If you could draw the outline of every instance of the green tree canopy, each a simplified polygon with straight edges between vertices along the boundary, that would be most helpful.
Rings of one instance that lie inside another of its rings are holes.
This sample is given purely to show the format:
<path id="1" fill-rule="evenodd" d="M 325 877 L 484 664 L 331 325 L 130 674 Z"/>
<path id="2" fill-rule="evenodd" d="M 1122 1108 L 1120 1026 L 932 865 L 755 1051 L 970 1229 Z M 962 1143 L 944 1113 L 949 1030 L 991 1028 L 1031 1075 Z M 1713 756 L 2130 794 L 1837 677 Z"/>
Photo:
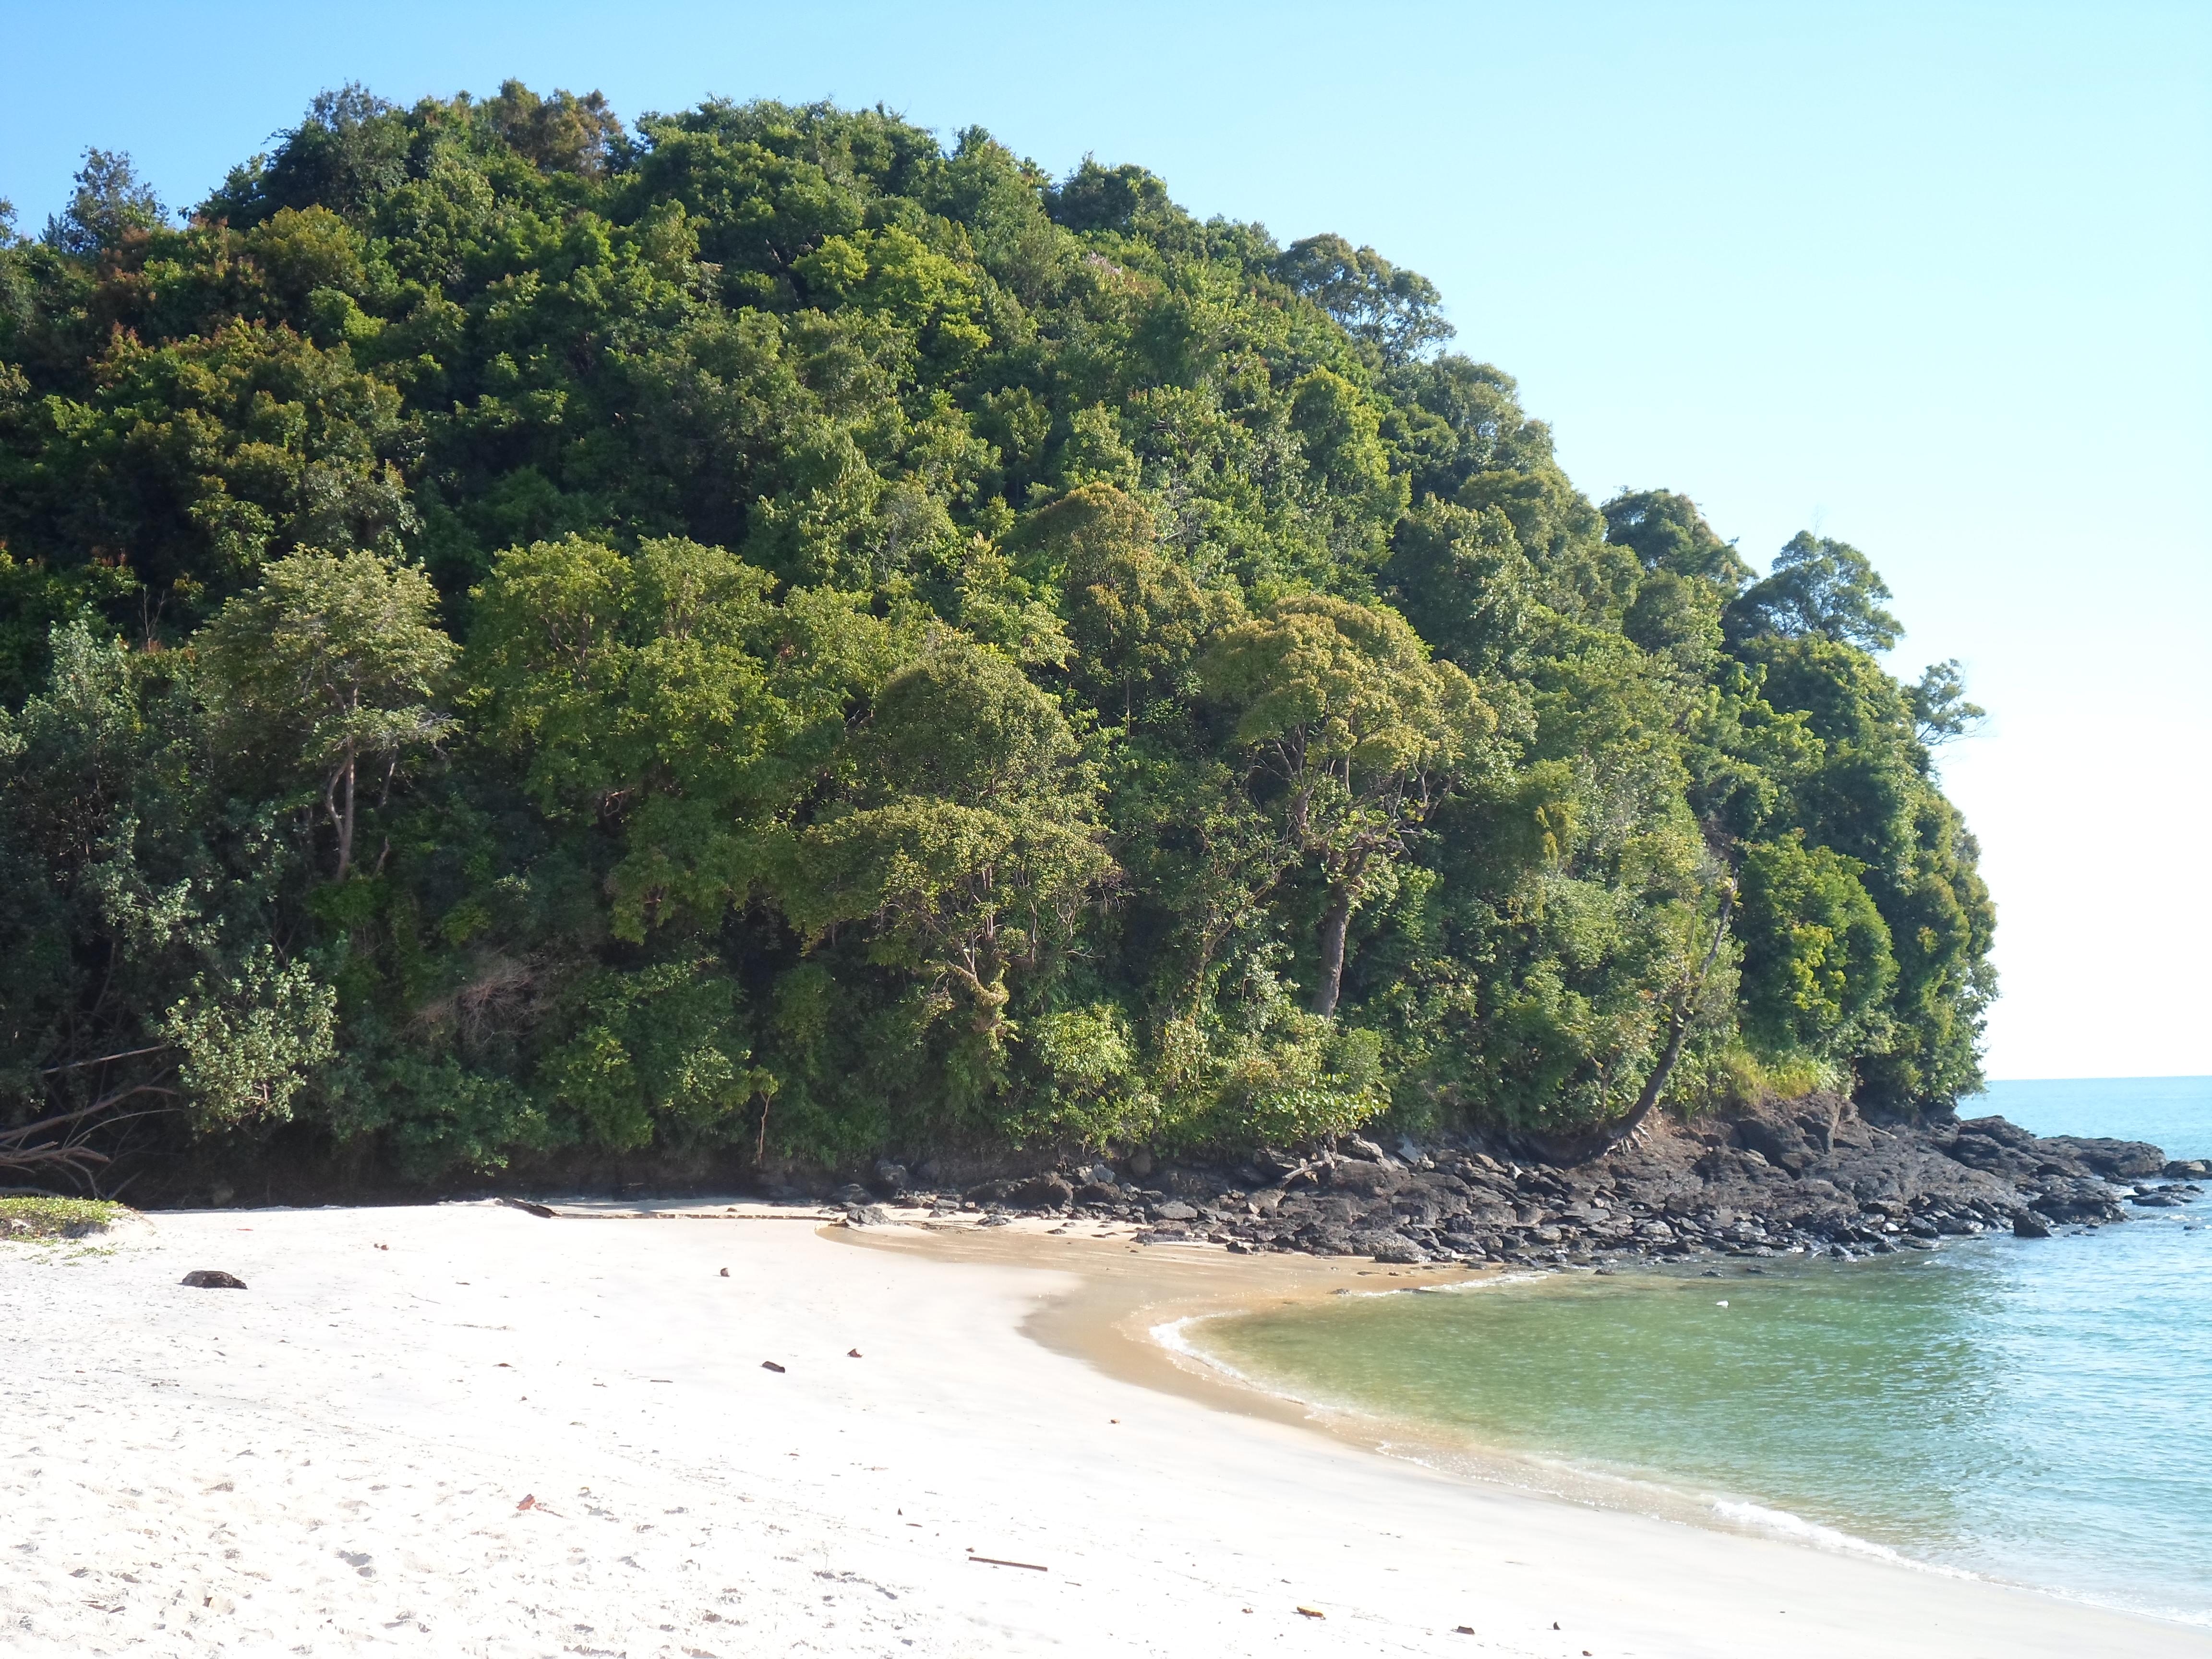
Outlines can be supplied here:
<path id="1" fill-rule="evenodd" d="M 228 601 L 199 639 L 228 744 L 313 780 L 335 839 L 333 879 L 343 881 L 351 868 L 362 769 L 384 798 L 402 766 L 436 745 L 453 726 L 433 701 L 457 653 L 452 642 L 434 623 L 436 594 L 425 575 L 368 552 L 337 556 L 310 550 L 270 566 L 260 586 Z"/>
<path id="2" fill-rule="evenodd" d="M 1897 1110 L 1946 1105 L 1976 1087 L 1994 916 L 1972 834 L 1943 794 L 1933 751 L 1978 720 L 1954 664 L 1904 684 L 1881 662 L 1901 630 L 1867 556 L 1808 532 L 1759 576 L 1686 495 L 1659 488 L 1586 495 L 1504 368 L 1458 352 L 1434 286 L 1375 250 L 1326 232 L 1284 246 L 1258 223 L 1194 216 L 1144 167 L 1086 160 L 1058 179 L 975 126 L 949 143 L 884 110 L 719 100 L 624 124 L 601 94 L 502 82 L 494 93 L 394 104 L 356 84 L 329 91 L 180 221 L 116 155 L 92 152 L 47 237 L 0 236 L 0 707 L 6 709 L 4 1122 L 159 1107 L 164 1150 L 196 1121 L 224 1146 L 411 1181 L 512 1166 L 580 1178 L 614 1158 L 693 1170 L 1028 1140 L 1171 1146 L 1461 1123 L 1607 1133 L 1745 1091 L 1818 1079 Z"/>

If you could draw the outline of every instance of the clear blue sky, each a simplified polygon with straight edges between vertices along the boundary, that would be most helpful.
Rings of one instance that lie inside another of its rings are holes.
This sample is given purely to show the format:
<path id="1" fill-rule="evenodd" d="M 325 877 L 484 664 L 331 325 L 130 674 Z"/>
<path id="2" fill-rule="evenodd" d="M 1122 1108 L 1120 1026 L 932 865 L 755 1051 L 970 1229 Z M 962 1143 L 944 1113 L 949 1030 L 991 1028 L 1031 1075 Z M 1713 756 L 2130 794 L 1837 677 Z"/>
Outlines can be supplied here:
<path id="1" fill-rule="evenodd" d="M 605 93 L 626 115 L 722 94 L 884 103 L 947 135 L 973 122 L 1058 172 L 1090 153 L 1151 167 L 1193 210 L 1262 221 L 1281 239 L 1335 229 L 1437 281 L 1467 350 L 1512 371 L 1586 490 L 1661 484 L 1690 492 L 1757 562 L 1806 526 L 1861 545 L 1889 578 L 1909 630 L 1899 665 L 1956 655 L 1995 721 L 1946 757 L 1946 779 L 1981 837 L 2002 919 L 1989 1069 L 2000 1078 L 2212 1073 L 2212 5 L 2196 3 L 1326 6 L 762 6 L 698 3 L 58 6 L 0 0 L 0 189 L 33 230 L 59 204 L 85 144 L 128 149 L 171 202 L 192 202 L 328 85 L 357 78 L 390 99 L 494 88 L 501 77 Z"/>

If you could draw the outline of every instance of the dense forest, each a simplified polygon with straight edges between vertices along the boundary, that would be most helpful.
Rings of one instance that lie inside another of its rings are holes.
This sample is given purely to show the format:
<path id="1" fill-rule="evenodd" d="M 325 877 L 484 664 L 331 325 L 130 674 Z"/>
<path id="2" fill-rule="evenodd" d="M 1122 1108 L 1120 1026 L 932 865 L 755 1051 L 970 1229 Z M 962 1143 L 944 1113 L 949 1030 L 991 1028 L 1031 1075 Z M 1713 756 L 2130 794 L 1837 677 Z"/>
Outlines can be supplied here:
<path id="1" fill-rule="evenodd" d="M 1192 217 L 1141 167 L 1090 162 L 1056 179 L 973 128 L 951 145 L 885 112 L 718 102 L 624 125 L 601 100 L 507 84 L 495 96 L 395 106 L 353 87 L 330 94 L 187 214 L 166 210 L 120 155 L 88 151 L 72 204 L 35 235 L 0 232 L 0 1164 L 33 1186 L 113 1179 L 112 1158 L 283 1146 L 365 1177 L 435 1183 L 530 1169 L 844 1162 L 940 1146 L 1204 1148 L 1479 1123 L 1560 1137 L 1826 1085 L 1893 1110 L 1944 1105 L 1975 1088 L 1993 911 L 1930 751 L 1974 719 L 1952 664 L 1901 683 L 1876 659 L 1899 639 L 1881 579 L 1854 548 L 1804 533 L 1755 573 L 1680 493 L 1578 494 L 1504 373 L 1456 353 L 1430 283 L 1332 234 L 1280 246 L 1259 225 Z"/>

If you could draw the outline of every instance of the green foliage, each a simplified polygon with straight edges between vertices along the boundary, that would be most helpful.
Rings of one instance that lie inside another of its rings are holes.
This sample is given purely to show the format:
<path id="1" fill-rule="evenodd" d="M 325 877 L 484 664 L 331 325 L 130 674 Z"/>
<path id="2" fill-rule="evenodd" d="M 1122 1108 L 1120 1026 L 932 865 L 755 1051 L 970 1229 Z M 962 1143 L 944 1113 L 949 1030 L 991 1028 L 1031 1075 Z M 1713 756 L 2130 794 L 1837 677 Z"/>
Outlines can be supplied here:
<path id="1" fill-rule="evenodd" d="M 1741 639 L 1768 633 L 1786 638 L 1820 637 L 1873 653 L 1893 647 L 1904 632 L 1899 623 L 1880 606 L 1892 593 L 1863 553 L 1845 544 L 1801 532 L 1777 556 L 1769 575 L 1747 587 L 1729 606 L 1730 628 Z"/>
<path id="2" fill-rule="evenodd" d="M 280 810 L 230 799 L 209 724 L 181 665 L 127 652 L 78 622 L 55 629 L 46 688 L 0 722 L 0 879 L 15 897 L 0 929 L 0 1164 L 8 1160 L 7 1132 L 40 1121 L 62 1129 L 120 1111 L 172 1110 L 214 1128 L 283 1118 L 310 1074 L 333 1054 L 333 993 L 311 957 L 297 954 L 283 913 L 301 883 L 305 848 Z"/>
<path id="3" fill-rule="evenodd" d="M 67 1198 L 0 1197 L 0 1240 L 13 1238 L 74 1238 L 105 1231 L 126 1212 L 121 1205 L 108 1201 Z"/>
<path id="4" fill-rule="evenodd" d="M 343 881 L 351 866 L 359 772 L 380 767 L 386 794 L 404 764 L 438 743 L 453 727 L 430 701 L 457 654 L 452 642 L 431 621 L 437 597 L 427 577 L 368 552 L 337 556 L 310 550 L 270 565 L 258 587 L 232 599 L 197 638 L 226 747 L 271 766 L 280 792 L 289 773 L 317 786 L 337 843 L 335 879 Z"/>
<path id="5" fill-rule="evenodd" d="M 1896 978 L 1888 928 L 1857 876 L 1863 866 L 1823 847 L 1805 848 L 1799 835 L 1786 841 L 1751 847 L 1743 860 L 1741 919 L 1746 1034 L 1770 1056 L 1803 1051 L 1824 1058 L 1865 1033 L 1860 1028 Z"/>
<path id="6" fill-rule="evenodd" d="M 88 148 L 84 153 L 84 164 L 75 176 L 76 189 L 64 214 L 49 219 L 43 240 L 57 252 L 89 258 L 119 246 L 131 234 L 142 234 L 164 222 L 167 214 L 151 187 L 137 179 L 129 155 Z"/>
<path id="7" fill-rule="evenodd" d="M 975 1030 L 995 1036 L 1011 994 L 1006 977 L 1015 967 L 1035 971 L 1066 947 L 1082 906 L 1112 872 L 1073 736 L 1057 707 L 1003 657 L 969 646 L 934 651 L 895 676 L 880 691 L 848 799 L 804 832 L 783 908 L 796 925 L 817 939 L 840 921 L 869 923 L 872 960 L 923 976 L 931 1004 L 950 1007 L 954 987 L 970 1001 Z"/>
<path id="8" fill-rule="evenodd" d="M 1872 656 L 1898 638 L 1881 579 L 1855 549 L 1800 536 L 1760 580 L 1683 495 L 1634 490 L 1598 507 L 1576 489 L 1502 371 L 1448 352 L 1439 295 L 1420 276 L 1331 234 L 1280 248 L 1256 225 L 1193 219 L 1144 168 L 1088 161 L 1059 182 L 974 128 L 951 148 L 885 112 L 718 101 L 624 128 L 600 97 L 503 84 L 495 95 L 392 106 L 352 85 L 328 94 L 178 227 L 116 156 L 89 156 L 70 210 L 41 243 L 0 235 L 0 878 L 20 901 L 0 922 L 0 1129 L 104 1102 L 243 1139 L 283 1118 L 334 1152 L 423 1181 L 540 1158 L 860 1157 L 945 1139 L 1192 1146 L 1472 1119 L 1563 1131 L 1822 1076 L 1904 1107 L 1972 1090 L 1993 918 L 1972 840 L 1937 787 L 1929 750 L 1978 719 L 1951 664 L 1903 687 Z"/>

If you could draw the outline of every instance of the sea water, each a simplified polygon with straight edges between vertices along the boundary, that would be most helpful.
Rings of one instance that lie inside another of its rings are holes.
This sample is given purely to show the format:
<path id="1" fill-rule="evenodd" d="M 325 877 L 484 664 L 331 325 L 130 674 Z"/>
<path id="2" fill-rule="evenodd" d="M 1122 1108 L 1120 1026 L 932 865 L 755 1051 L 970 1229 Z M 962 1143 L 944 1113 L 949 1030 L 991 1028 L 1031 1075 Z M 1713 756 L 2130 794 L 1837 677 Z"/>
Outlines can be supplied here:
<path id="1" fill-rule="evenodd" d="M 2039 1242 L 1991 1236 L 1859 1262 L 1742 1259 L 1606 1277 L 1567 1273 L 1441 1293 L 1351 1295 L 1326 1305 L 1208 1321 L 1184 1334 L 1197 1352 L 1283 1394 L 1413 1431 L 1423 1455 L 1450 1462 L 1453 1444 L 1512 1453 L 1626 1502 L 1758 1529 L 2042 1588 L 2070 1597 L 2212 1627 L 2212 1194 L 2187 1209 L 2133 1211 L 2130 1222 Z M 2212 1157 L 2212 1079 L 2000 1084 L 1966 1110 L 1999 1112 L 2039 1132 L 2154 1139 L 2172 1157 Z"/>

